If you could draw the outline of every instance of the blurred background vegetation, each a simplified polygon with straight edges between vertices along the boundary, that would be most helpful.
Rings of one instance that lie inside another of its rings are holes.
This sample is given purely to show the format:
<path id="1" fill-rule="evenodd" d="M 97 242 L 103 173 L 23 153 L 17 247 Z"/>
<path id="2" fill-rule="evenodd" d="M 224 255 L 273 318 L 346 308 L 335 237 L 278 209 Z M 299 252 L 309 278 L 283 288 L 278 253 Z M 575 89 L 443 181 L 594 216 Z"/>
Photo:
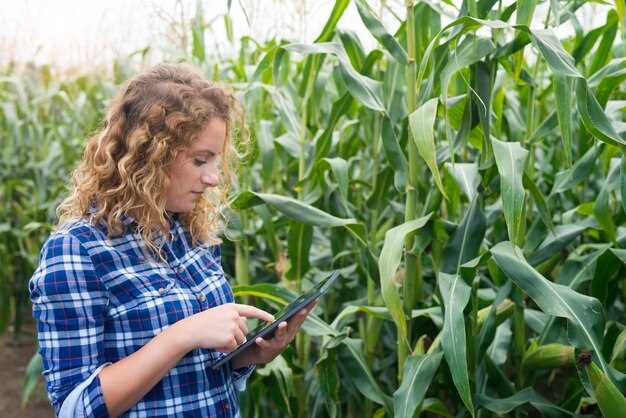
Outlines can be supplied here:
<path id="1" fill-rule="evenodd" d="M 31 314 L 26 284 L 38 262 L 39 248 L 56 222 L 54 210 L 67 191 L 69 174 L 80 157 L 85 139 L 100 126 L 106 103 L 122 82 L 142 68 L 160 60 L 193 62 L 211 79 L 229 83 L 244 103 L 254 148 L 232 197 L 234 213 L 223 247 L 224 266 L 239 298 L 275 310 L 332 269 L 340 269 L 345 279 L 326 299 L 291 349 L 255 373 L 242 399 L 244 417 L 297 416 L 525 416 L 622 415 L 626 382 L 626 333 L 624 329 L 626 290 L 625 170 L 626 51 L 623 0 L 610 3 L 599 1 L 383 1 L 339 1 L 322 3 L 301 1 L 175 2 L 170 10 L 148 2 L 156 35 L 129 52 L 83 56 L 70 65 L 3 58 L 0 74 L 0 331 L 17 343 L 36 338 L 23 324 Z M 34 351 L 23 380 L 22 403 L 41 387 L 41 363 Z"/>

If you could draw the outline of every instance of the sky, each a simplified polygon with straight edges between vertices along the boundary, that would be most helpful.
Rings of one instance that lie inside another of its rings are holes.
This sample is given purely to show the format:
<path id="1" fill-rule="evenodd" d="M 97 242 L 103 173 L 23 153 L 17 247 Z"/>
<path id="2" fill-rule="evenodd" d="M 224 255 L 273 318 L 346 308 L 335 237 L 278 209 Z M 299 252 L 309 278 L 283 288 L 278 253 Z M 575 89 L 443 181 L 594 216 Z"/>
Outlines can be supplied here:
<path id="1" fill-rule="evenodd" d="M 84 66 L 106 64 L 119 54 L 128 54 L 147 45 L 153 46 L 155 50 L 175 50 L 183 35 L 175 32 L 176 22 L 190 18 L 195 12 L 197 0 L 0 0 L 0 63 L 13 58 L 20 61 L 31 60 L 38 64 L 48 63 L 60 67 Z M 232 0 L 231 15 L 236 39 L 245 34 L 260 40 L 275 36 L 301 42 L 312 42 L 323 27 L 335 0 Z M 207 44 L 227 49 L 227 45 L 222 16 L 227 12 L 227 0 L 201 0 L 206 22 L 212 22 L 207 33 Z M 367 49 L 375 48 L 376 42 L 362 24 L 356 8 L 352 2 L 340 20 L 338 27 L 355 31 Z M 601 24 L 606 18 L 606 9 L 592 5 L 582 13 L 584 26 Z M 389 11 L 383 9 L 383 20 L 390 32 L 396 29 L 398 22 Z M 402 6 L 405 0 L 387 0 L 391 8 L 403 17 Z M 539 6 L 536 15 L 538 23 L 545 14 L 545 4 Z M 379 0 L 367 0 L 375 8 L 379 8 Z M 572 29 L 563 28 L 563 34 Z M 158 53 L 153 59 L 159 59 Z"/>

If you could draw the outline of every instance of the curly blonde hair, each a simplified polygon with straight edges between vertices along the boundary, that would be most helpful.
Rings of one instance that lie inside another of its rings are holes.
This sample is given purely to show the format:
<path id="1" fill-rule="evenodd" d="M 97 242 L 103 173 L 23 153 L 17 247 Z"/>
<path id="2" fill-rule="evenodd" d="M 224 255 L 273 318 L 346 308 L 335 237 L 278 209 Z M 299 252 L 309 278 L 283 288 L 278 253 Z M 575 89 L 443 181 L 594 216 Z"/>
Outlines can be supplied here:
<path id="1" fill-rule="evenodd" d="M 124 233 L 123 216 L 131 214 L 137 224 L 137 229 L 152 254 L 162 258 L 156 238 L 161 234 L 168 236 L 170 227 L 165 208 L 165 191 L 169 183 L 168 166 L 180 153 L 185 151 L 212 118 L 220 118 L 226 123 L 227 135 L 221 160 L 219 184 L 199 199 L 192 211 L 181 215 L 181 220 L 190 232 L 193 244 L 213 245 L 221 242 L 218 236 L 224 225 L 224 210 L 228 205 L 227 199 L 230 186 L 235 180 L 235 167 L 240 155 L 235 145 L 237 130 L 240 134 L 244 128 L 242 107 L 231 92 L 224 87 L 208 80 L 194 67 L 188 64 L 159 64 L 133 77 L 124 84 L 108 106 L 103 128 L 88 139 L 81 161 L 73 173 L 70 195 L 58 206 L 59 226 L 77 218 L 87 218 L 94 225 L 101 221 L 106 222 L 109 238 Z"/>

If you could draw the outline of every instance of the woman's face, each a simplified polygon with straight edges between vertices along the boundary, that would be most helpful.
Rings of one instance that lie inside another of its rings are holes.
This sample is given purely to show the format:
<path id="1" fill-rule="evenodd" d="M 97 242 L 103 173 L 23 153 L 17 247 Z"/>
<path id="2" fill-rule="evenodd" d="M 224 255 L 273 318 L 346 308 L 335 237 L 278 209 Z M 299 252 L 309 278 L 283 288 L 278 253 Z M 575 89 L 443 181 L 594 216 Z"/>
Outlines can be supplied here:
<path id="1" fill-rule="evenodd" d="M 180 153 L 172 163 L 168 170 L 170 181 L 166 193 L 166 210 L 175 213 L 182 213 L 191 211 L 195 206 L 196 202 L 207 188 L 217 186 L 219 178 L 219 163 L 226 138 L 226 124 L 221 118 L 212 118 L 206 126 L 199 134 L 188 150 Z"/>

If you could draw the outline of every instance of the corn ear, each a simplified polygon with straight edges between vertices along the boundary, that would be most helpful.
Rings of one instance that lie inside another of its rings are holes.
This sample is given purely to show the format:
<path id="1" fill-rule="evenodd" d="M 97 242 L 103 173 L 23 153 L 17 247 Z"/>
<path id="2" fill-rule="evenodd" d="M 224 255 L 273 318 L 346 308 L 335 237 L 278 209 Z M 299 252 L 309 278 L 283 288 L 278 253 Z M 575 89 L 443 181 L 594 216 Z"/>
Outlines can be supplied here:
<path id="1" fill-rule="evenodd" d="M 548 369 L 574 366 L 575 362 L 575 351 L 574 347 L 555 343 L 539 346 L 535 348 L 531 347 L 526 353 L 523 359 L 522 365 L 524 372 L 531 372 L 537 369 Z"/>
<path id="2" fill-rule="evenodd" d="M 500 325 L 503 322 L 510 317 L 513 312 L 515 305 L 513 301 L 509 299 L 504 299 L 496 308 L 496 326 Z M 488 306 L 478 311 L 477 320 L 478 325 L 480 328 L 488 316 L 492 306 Z"/>
<path id="3" fill-rule="evenodd" d="M 578 362 L 580 367 L 587 375 L 592 387 L 598 405 L 602 413 L 605 418 L 618 418 L 623 417 L 626 410 L 626 399 L 606 374 L 602 372 L 598 366 L 592 361 L 590 353 L 582 353 L 579 357 Z"/>

